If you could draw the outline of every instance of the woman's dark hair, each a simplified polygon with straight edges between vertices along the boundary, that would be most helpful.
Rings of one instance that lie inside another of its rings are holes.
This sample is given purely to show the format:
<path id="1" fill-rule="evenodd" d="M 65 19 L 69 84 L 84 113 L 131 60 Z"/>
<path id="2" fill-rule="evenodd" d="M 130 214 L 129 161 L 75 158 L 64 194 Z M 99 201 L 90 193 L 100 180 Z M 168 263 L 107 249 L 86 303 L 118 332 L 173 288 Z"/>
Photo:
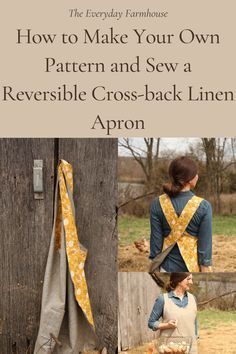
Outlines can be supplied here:
<path id="1" fill-rule="evenodd" d="M 191 159 L 187 157 L 183 156 L 178 158 L 177 158 L 172 161 L 169 167 L 169 172 L 170 182 L 172 183 L 168 183 L 163 186 L 163 190 L 168 196 L 173 197 L 177 196 L 187 183 L 193 179 L 197 174 L 197 166 L 195 162 Z"/>
<path id="2" fill-rule="evenodd" d="M 175 289 L 177 285 L 191 274 L 191 273 L 186 272 L 182 272 L 180 273 L 171 273 L 170 277 L 170 281 L 169 282 L 166 286 L 166 288 L 167 292 L 171 292 L 170 291 Z"/>

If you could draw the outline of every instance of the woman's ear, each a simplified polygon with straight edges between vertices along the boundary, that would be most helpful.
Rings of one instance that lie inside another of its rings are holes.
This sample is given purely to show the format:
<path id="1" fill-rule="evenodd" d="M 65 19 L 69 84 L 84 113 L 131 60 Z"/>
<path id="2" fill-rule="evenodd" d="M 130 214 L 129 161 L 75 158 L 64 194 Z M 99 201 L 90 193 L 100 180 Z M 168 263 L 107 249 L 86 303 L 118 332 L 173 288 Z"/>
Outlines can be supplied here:
<path id="1" fill-rule="evenodd" d="M 190 188 L 194 188 L 196 186 L 198 179 L 198 173 L 190 182 L 189 180 Z"/>

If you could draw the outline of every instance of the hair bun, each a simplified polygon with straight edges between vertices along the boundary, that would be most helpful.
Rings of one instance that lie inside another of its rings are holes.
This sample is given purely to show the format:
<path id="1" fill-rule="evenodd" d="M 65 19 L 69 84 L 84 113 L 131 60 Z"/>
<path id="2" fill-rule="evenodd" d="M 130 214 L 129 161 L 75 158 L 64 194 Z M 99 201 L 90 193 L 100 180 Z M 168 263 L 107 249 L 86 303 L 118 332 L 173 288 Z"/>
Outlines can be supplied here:
<path id="1" fill-rule="evenodd" d="M 174 289 L 173 288 L 171 285 L 171 282 L 168 282 L 166 285 L 165 289 L 168 293 L 169 292 Z"/>
<path id="2" fill-rule="evenodd" d="M 169 175 L 171 183 L 168 183 L 163 186 L 163 191 L 168 195 L 171 197 L 174 197 L 178 195 L 185 185 L 195 177 L 197 173 L 197 166 L 195 162 L 189 158 L 184 156 L 175 159 L 170 163 L 169 170 Z"/>

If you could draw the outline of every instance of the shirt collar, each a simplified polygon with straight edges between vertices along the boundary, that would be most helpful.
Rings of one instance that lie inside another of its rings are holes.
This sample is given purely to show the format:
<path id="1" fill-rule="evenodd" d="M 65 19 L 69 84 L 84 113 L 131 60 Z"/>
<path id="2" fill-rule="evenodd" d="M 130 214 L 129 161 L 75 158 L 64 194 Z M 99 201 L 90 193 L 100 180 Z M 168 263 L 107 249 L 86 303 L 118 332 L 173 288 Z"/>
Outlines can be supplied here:
<path id="1" fill-rule="evenodd" d="M 170 298 L 174 298 L 172 297 L 179 299 L 180 299 L 174 292 L 172 289 L 168 294 L 169 299 Z M 183 298 L 186 297 L 188 297 L 188 293 L 186 292 L 185 291 Z"/>
<path id="2" fill-rule="evenodd" d="M 189 196 L 193 196 L 194 194 L 192 190 L 187 190 L 189 191 L 180 191 L 177 196 L 184 197 Z"/>

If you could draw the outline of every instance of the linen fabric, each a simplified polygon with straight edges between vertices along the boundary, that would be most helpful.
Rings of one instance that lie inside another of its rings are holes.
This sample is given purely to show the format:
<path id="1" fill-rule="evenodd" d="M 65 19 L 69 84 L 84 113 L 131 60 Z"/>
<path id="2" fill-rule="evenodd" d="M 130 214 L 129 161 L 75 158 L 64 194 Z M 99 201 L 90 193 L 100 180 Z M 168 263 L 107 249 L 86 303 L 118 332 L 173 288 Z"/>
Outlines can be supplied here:
<path id="1" fill-rule="evenodd" d="M 148 323 L 148 327 L 154 331 L 157 331 L 160 323 L 161 323 L 161 318 L 163 318 L 164 306 L 164 295 L 163 293 L 159 295 L 154 304 L 149 319 Z M 185 293 L 182 299 L 177 296 L 173 290 L 172 290 L 167 293 L 167 295 L 174 303 L 176 305 L 180 307 L 186 307 L 188 304 L 189 299 L 188 294 L 190 293 L 186 292 Z M 195 319 L 195 332 L 196 338 L 198 335 L 198 325 L 197 316 Z"/>
<path id="2" fill-rule="evenodd" d="M 189 354 L 198 354 L 197 345 L 197 341 L 195 333 L 195 321 L 197 313 L 197 309 L 196 302 L 193 295 L 190 293 L 188 293 L 188 302 L 187 306 L 183 307 L 178 306 L 169 298 L 168 294 L 164 294 L 164 305 L 163 318 L 163 322 L 167 322 L 171 320 L 177 320 L 177 328 L 171 329 L 162 330 L 159 336 L 172 337 L 191 337 L 192 340 L 191 347 Z"/>
<path id="3" fill-rule="evenodd" d="M 74 206 L 72 197 L 73 189 L 73 179 L 72 166 L 64 160 L 61 160 L 58 167 L 58 171 L 55 195 L 54 210 L 54 219 L 52 235 L 45 273 L 43 288 L 41 312 L 40 323 L 37 340 L 35 345 L 34 354 L 43 354 L 47 353 L 62 354 L 74 354 L 87 349 L 93 349 L 97 346 L 98 342 L 95 332 L 87 285 L 84 270 L 84 263 L 86 259 L 87 250 L 79 243 L 74 216 Z"/>

